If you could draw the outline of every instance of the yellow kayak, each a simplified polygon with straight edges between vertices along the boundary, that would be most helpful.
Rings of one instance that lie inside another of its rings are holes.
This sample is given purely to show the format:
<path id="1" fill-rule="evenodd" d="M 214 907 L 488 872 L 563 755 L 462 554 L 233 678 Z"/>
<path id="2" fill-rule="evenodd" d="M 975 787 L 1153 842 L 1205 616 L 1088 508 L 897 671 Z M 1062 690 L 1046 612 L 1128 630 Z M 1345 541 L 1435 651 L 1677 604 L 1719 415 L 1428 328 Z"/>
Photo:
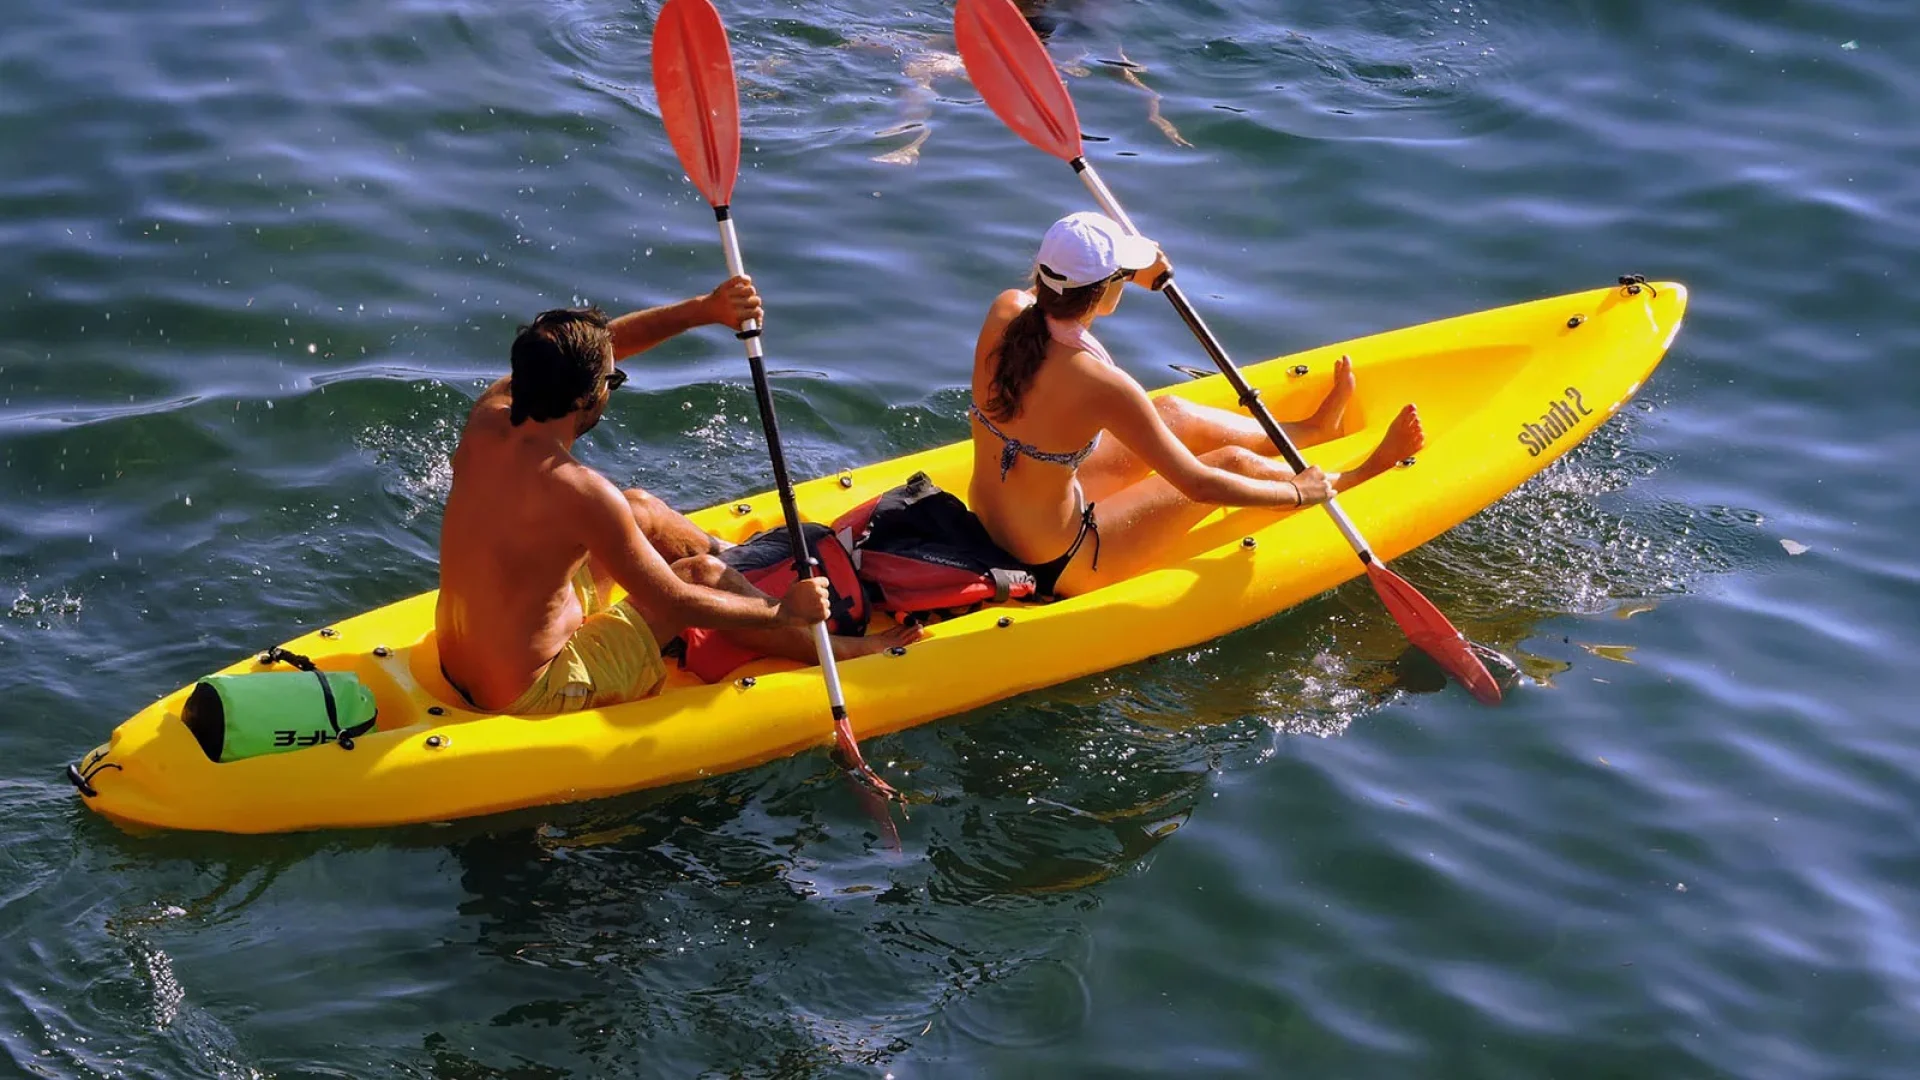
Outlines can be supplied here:
<path id="1" fill-rule="evenodd" d="M 532 718 L 471 712 L 439 674 L 433 632 L 436 595 L 429 592 L 307 634 L 284 645 L 327 670 L 355 672 L 373 692 L 379 722 L 349 750 L 330 744 L 216 764 L 180 719 L 191 683 L 129 718 L 69 771 L 87 806 L 124 824 L 249 833 L 439 821 L 529 806 L 583 800 L 724 773 L 830 743 L 831 727 L 818 671 L 766 659 L 710 686 L 675 668 L 661 694 L 605 710 Z M 1332 345 L 1244 369 L 1277 416 L 1304 416 L 1327 392 L 1335 359 L 1351 354 L 1359 381 L 1342 438 L 1307 449 L 1308 459 L 1334 470 L 1359 463 L 1403 403 L 1418 402 L 1429 442 L 1417 460 L 1343 493 L 1341 503 L 1382 558 L 1397 557 L 1490 505 L 1588 436 L 1640 388 L 1679 330 L 1688 292 L 1677 282 L 1604 288 L 1468 315 Z M 1206 517 L 1152 569 L 1106 589 L 1049 604 L 1008 604 L 939 623 L 902 654 L 869 656 L 839 665 L 846 702 L 859 737 L 871 738 L 1018 694 L 1199 643 L 1281 612 L 1362 573 L 1363 567 L 1324 511 L 1222 510 Z M 922 471 L 947 491 L 966 492 L 972 459 L 967 443 L 956 443 L 796 486 L 803 517 L 822 523 Z M 696 512 L 692 520 L 724 539 L 738 540 L 781 523 L 777 499 L 766 492 Z M 1216 375 L 1159 391 L 1231 409 L 1235 405 L 1225 380 Z M 265 670 L 256 657 L 225 668 L 226 674 Z"/>

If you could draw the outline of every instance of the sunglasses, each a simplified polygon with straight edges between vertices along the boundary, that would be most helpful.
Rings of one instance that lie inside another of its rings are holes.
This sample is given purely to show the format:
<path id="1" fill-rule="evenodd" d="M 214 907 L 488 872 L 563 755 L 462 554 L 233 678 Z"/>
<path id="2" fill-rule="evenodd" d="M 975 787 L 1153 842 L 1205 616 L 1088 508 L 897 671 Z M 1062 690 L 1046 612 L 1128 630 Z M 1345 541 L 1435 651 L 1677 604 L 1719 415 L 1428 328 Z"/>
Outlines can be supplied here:
<path id="1" fill-rule="evenodd" d="M 619 390 L 628 380 L 628 373 L 624 370 L 617 368 L 604 377 L 608 393 Z"/>

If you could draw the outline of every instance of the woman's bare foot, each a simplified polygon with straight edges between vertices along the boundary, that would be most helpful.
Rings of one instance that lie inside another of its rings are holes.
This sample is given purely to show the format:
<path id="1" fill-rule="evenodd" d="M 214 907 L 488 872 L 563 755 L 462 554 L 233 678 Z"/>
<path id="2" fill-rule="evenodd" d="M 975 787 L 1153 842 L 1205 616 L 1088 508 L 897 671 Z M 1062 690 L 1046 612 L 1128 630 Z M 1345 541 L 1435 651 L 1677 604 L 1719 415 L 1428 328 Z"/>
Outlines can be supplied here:
<path id="1" fill-rule="evenodd" d="M 1345 410 L 1355 390 L 1356 382 L 1350 357 L 1343 355 L 1335 364 L 1333 386 L 1317 410 L 1305 420 L 1293 425 L 1300 437 L 1299 441 L 1310 444 L 1328 441 L 1341 436 Z"/>
<path id="2" fill-rule="evenodd" d="M 861 636 L 835 636 L 831 638 L 835 660 L 844 661 L 881 652 L 894 647 L 911 644 L 924 636 L 924 629 L 916 625 L 901 625 L 886 630 Z"/>
<path id="3" fill-rule="evenodd" d="M 1337 490 L 1345 490 L 1390 469 L 1402 460 L 1418 452 L 1425 444 L 1425 437 L 1416 405 L 1410 404 L 1403 408 L 1390 424 L 1381 442 L 1361 466 L 1343 473 L 1335 485 Z"/>

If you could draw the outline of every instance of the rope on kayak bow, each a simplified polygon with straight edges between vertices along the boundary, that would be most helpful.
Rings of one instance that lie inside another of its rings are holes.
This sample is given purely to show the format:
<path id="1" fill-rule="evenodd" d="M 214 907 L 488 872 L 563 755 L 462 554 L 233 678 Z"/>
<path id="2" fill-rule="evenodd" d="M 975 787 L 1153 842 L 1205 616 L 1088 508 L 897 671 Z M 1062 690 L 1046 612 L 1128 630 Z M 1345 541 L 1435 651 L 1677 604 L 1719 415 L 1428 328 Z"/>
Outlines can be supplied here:
<path id="1" fill-rule="evenodd" d="M 1636 274 L 1621 275 L 1617 281 L 1629 296 L 1637 296 L 1643 287 L 1649 291 L 1656 299 L 1659 295 L 1657 289 L 1649 283 L 1644 274 Z"/>
<path id="2" fill-rule="evenodd" d="M 284 662 L 298 670 L 313 674 L 320 683 L 328 719 L 336 737 L 336 743 L 343 750 L 352 750 L 355 746 L 354 740 L 373 728 L 377 722 L 377 716 L 344 730 L 340 727 L 337 704 L 330 683 L 324 673 L 320 671 L 310 658 L 284 649 L 278 646 L 273 646 L 259 656 L 262 665 L 271 665 L 277 662 Z"/>
<path id="3" fill-rule="evenodd" d="M 107 751 L 98 749 L 78 765 L 70 764 L 66 770 L 67 778 L 83 796 L 90 798 L 98 796 L 98 792 L 92 785 L 93 778 L 106 769 L 125 771 L 119 764 L 104 761 Z"/>

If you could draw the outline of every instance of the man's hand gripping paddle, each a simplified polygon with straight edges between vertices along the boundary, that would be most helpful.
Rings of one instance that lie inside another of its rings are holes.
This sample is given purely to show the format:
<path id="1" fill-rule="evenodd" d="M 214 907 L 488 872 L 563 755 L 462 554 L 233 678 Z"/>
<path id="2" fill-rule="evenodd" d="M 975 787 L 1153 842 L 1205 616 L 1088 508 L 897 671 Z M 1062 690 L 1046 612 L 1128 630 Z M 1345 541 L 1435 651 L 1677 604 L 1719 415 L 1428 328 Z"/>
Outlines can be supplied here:
<path id="1" fill-rule="evenodd" d="M 729 206 L 738 171 L 740 143 L 737 89 L 728 40 L 720 16 L 709 0 L 669 0 L 659 13 L 653 40 L 653 75 L 662 120 L 680 161 L 690 179 L 714 208 L 729 273 L 738 276 L 745 272 Z M 814 575 L 814 563 L 808 554 L 778 429 L 774 405 L 764 366 L 759 324 L 750 321 L 736 334 L 744 341 L 777 488 L 799 575 Z M 898 799 L 898 793 L 867 765 L 857 744 L 846 708 L 826 624 L 813 625 L 816 650 L 827 690 L 834 729 L 836 761 L 882 796 Z"/>
<path id="2" fill-rule="evenodd" d="M 1073 101 L 1039 38 L 1010 0 L 958 0 L 955 12 L 955 40 L 969 76 L 989 107 L 1014 131 L 1036 147 L 1071 164 L 1105 213 L 1131 234 L 1139 231 L 1086 158 Z M 1359 556 L 1381 600 L 1407 637 L 1486 705 L 1500 702 L 1502 690 L 1465 638 L 1427 598 L 1380 559 L 1334 499 L 1323 504 L 1342 534 Z M 1279 451 L 1296 471 L 1304 471 L 1308 465 L 1179 289 L 1171 280 L 1161 289 Z"/>

